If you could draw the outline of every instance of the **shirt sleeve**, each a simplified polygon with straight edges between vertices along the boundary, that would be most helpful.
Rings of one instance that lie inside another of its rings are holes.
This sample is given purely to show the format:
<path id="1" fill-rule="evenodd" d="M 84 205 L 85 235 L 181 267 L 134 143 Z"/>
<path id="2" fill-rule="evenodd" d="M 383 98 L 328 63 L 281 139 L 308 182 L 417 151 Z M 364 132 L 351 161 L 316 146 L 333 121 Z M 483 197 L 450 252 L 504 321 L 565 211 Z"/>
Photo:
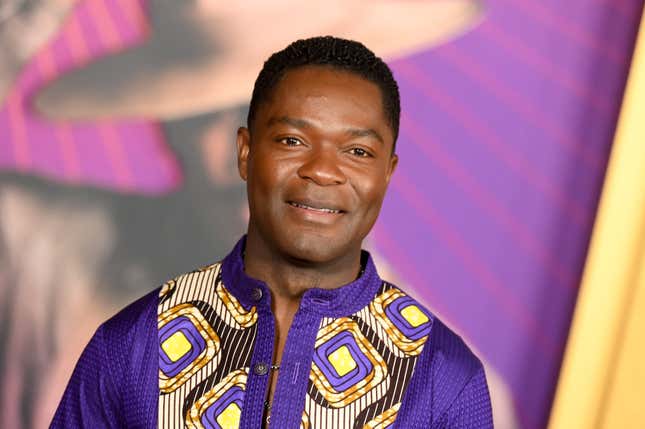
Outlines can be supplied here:
<path id="1" fill-rule="evenodd" d="M 121 427 L 119 414 L 119 397 L 109 370 L 104 334 L 104 324 L 96 332 L 84 350 L 75 368 L 54 416 L 50 428 L 63 428 L 67 429 L 76 428 L 114 428 Z"/>
<path id="2" fill-rule="evenodd" d="M 436 428 L 465 429 L 486 429 L 493 428 L 492 412 L 489 393 L 483 367 L 480 366 L 450 406 L 437 422 Z"/>

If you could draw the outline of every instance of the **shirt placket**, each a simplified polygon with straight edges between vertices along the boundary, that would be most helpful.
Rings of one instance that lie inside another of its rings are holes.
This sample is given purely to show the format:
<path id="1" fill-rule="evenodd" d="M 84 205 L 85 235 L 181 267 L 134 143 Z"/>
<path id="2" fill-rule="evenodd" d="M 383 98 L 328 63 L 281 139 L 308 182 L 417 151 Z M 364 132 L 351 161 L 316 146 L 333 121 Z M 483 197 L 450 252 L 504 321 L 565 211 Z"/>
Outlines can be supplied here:
<path id="1" fill-rule="evenodd" d="M 301 307 L 294 317 L 287 338 L 279 371 L 276 388 L 271 408 L 270 429 L 278 429 L 299 428 L 302 420 L 313 352 L 317 333 L 322 317 L 315 312 L 309 311 Z"/>
<path id="2" fill-rule="evenodd" d="M 240 417 L 240 429 L 256 429 L 262 427 L 262 421 L 264 410 L 264 403 L 267 396 L 269 379 L 273 353 L 275 333 L 275 321 L 270 309 L 270 298 L 267 290 L 258 286 L 250 290 L 249 297 L 257 306 L 258 316 L 258 329 L 250 364 L 242 413 Z"/>

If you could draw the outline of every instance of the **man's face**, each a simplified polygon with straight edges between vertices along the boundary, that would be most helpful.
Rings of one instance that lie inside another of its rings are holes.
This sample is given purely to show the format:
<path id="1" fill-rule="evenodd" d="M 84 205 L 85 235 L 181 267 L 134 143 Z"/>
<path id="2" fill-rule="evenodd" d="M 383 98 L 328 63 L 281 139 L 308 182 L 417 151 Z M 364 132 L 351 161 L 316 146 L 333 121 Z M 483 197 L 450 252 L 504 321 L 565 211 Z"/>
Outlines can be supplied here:
<path id="1" fill-rule="evenodd" d="M 363 240 L 376 220 L 391 176 L 397 164 L 397 156 L 392 154 L 393 134 L 383 110 L 381 93 L 377 86 L 358 75 L 328 67 L 308 66 L 288 71 L 274 89 L 270 98 L 260 105 L 251 129 L 241 128 L 238 132 L 238 164 L 241 177 L 246 180 L 250 210 L 249 233 L 269 250 L 295 260 L 317 263 L 332 263 L 357 257 Z"/>

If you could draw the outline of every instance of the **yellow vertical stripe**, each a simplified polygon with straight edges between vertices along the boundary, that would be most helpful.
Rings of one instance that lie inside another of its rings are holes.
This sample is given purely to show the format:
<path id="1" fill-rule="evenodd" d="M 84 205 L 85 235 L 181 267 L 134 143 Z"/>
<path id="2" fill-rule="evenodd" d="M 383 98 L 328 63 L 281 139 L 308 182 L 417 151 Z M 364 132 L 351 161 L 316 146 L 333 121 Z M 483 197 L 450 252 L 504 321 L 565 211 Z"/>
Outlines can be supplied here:
<path id="1" fill-rule="evenodd" d="M 625 329 L 617 358 L 613 378 L 608 386 L 605 410 L 599 421 L 602 428 L 645 428 L 645 251 L 641 256 L 641 268 L 638 283 L 634 291 L 626 317 Z"/>
<path id="2" fill-rule="evenodd" d="M 631 69 L 589 251 L 550 421 L 549 429 L 632 428 L 645 428 L 645 29 L 642 20 Z"/>

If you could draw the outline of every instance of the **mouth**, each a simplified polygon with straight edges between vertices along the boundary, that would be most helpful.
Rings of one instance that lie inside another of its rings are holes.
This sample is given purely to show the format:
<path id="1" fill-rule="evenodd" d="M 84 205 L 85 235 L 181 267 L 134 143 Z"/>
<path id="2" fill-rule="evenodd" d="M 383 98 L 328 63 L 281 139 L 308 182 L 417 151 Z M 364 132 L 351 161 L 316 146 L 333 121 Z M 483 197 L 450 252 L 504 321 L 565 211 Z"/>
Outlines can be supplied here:
<path id="1" fill-rule="evenodd" d="M 331 207 L 325 207 L 324 204 L 317 204 L 309 202 L 307 203 L 302 202 L 288 201 L 288 204 L 296 208 L 317 212 L 321 213 L 334 214 L 341 214 L 346 212 L 343 210 Z"/>

